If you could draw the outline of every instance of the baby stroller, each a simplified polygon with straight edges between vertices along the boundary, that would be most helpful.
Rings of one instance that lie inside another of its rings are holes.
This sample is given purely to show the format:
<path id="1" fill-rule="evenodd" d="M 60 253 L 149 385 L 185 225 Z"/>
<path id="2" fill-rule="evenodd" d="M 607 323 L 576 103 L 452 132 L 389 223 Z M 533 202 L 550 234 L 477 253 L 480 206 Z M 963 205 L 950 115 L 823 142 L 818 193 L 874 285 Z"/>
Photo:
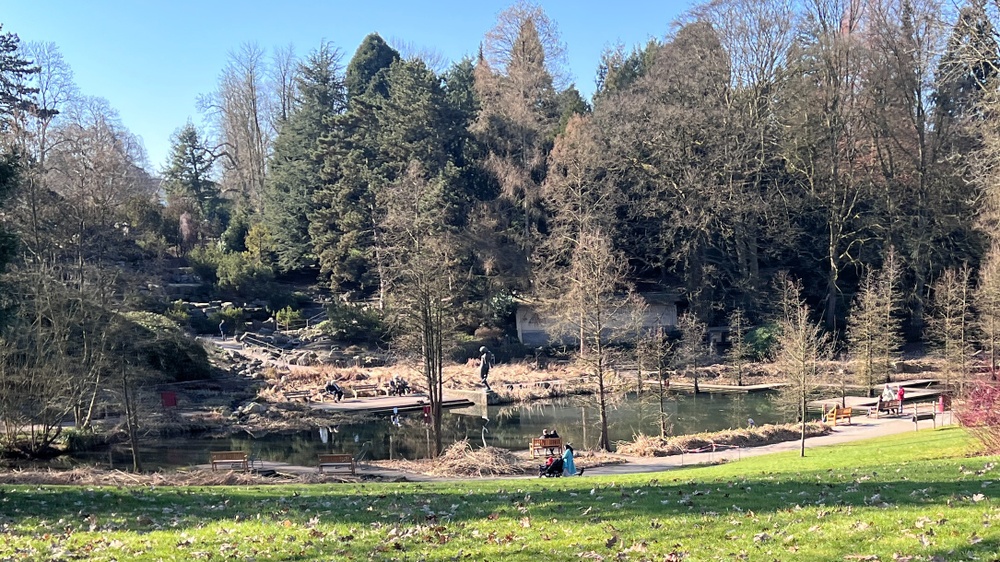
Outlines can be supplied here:
<path id="1" fill-rule="evenodd" d="M 539 467 L 539 477 L 561 477 L 563 473 L 563 467 L 564 463 L 562 457 L 551 458 L 552 462 Z"/>

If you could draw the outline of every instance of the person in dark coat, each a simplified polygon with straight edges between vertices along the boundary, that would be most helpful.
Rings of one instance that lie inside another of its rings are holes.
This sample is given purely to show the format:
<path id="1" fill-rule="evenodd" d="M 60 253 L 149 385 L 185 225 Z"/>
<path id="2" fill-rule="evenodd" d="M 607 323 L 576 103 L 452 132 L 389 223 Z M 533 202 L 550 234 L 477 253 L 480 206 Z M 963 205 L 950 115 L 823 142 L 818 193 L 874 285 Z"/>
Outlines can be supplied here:
<path id="1" fill-rule="evenodd" d="M 489 372 L 495 360 L 493 354 L 484 346 L 482 346 L 478 349 L 481 355 L 480 360 L 479 369 L 481 381 L 487 392 L 491 392 L 491 388 L 488 382 L 488 378 Z"/>

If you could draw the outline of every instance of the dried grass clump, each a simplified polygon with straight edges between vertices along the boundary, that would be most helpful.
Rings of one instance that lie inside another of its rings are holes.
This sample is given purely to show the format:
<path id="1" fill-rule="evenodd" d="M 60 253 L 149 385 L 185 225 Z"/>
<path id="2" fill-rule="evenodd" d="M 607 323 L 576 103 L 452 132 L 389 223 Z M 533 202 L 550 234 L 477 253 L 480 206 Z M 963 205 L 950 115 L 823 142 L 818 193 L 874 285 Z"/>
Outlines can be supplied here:
<path id="1" fill-rule="evenodd" d="M 795 440 L 801 438 L 801 426 L 797 424 L 782 424 L 778 425 L 765 425 L 755 428 L 723 430 L 719 432 L 677 436 L 665 439 L 655 436 L 637 435 L 632 442 L 620 442 L 616 444 L 616 451 L 620 454 L 636 456 L 667 456 L 711 446 L 712 444 L 745 447 L 754 447 Z M 806 437 L 813 437 L 827 434 L 831 431 L 830 427 L 818 422 L 806 423 Z"/>
<path id="2" fill-rule="evenodd" d="M 427 470 L 427 474 L 438 476 L 460 477 L 465 476 L 492 477 L 510 475 L 524 474 L 525 470 L 522 460 L 508 450 L 492 447 L 473 449 L 467 439 L 453 443 L 438 458 L 433 460 Z"/>

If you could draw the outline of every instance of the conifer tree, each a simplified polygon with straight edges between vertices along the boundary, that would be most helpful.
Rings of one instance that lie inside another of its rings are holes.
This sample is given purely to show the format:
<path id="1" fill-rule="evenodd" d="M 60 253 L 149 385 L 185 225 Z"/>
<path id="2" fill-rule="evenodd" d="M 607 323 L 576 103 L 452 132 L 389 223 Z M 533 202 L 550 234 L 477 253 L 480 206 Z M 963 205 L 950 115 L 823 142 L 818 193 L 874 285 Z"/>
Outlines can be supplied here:
<path id="1" fill-rule="evenodd" d="M 280 270 L 287 271 L 306 268 L 317 263 L 309 233 L 308 216 L 313 206 L 313 195 L 322 183 L 319 139 L 328 134 L 336 116 L 344 112 L 347 103 L 339 53 L 330 43 L 324 43 L 301 64 L 296 77 L 298 95 L 291 113 L 277 136 L 269 165 L 269 174 L 265 185 L 263 221 Z"/>

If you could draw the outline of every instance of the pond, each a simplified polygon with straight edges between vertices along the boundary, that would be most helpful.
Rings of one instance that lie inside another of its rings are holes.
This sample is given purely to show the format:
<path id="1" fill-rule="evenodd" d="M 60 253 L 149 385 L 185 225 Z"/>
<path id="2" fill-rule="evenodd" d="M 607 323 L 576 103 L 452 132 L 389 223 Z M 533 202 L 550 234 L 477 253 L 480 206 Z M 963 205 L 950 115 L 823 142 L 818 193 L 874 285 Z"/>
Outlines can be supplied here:
<path id="1" fill-rule="evenodd" d="M 427 458 L 430 434 L 419 413 L 401 416 L 400 426 L 393 425 L 388 418 L 355 425 L 346 425 L 287 434 L 270 434 L 256 437 L 246 434 L 223 438 L 171 438 L 143 444 L 140 457 L 146 469 L 174 468 L 206 463 L 210 450 L 246 450 L 260 459 L 313 467 L 318 453 L 335 452 L 351 453 L 362 459 Z M 540 436 L 543 428 L 555 429 L 564 440 L 579 449 L 595 447 L 599 436 L 599 415 L 594 397 L 570 397 L 561 399 L 506 406 L 492 406 L 485 410 L 451 411 L 446 413 L 443 420 L 445 446 L 462 439 L 468 439 L 473 446 L 481 447 L 484 439 L 488 445 L 515 450 L 526 450 L 530 438 Z M 754 394 L 670 394 L 665 403 L 671 435 L 679 435 L 746 426 L 748 418 L 753 418 L 757 424 L 785 422 L 766 393 Z M 642 395 L 630 394 L 617 398 L 609 408 L 609 432 L 612 443 L 632 439 L 636 434 L 658 435 L 658 405 L 656 395 L 647 393 Z M 130 464 L 130 456 L 120 452 L 109 458 L 108 454 L 88 460 L 123 467 Z"/>

